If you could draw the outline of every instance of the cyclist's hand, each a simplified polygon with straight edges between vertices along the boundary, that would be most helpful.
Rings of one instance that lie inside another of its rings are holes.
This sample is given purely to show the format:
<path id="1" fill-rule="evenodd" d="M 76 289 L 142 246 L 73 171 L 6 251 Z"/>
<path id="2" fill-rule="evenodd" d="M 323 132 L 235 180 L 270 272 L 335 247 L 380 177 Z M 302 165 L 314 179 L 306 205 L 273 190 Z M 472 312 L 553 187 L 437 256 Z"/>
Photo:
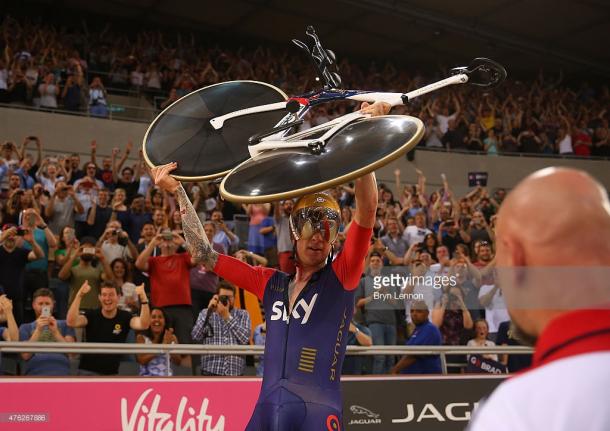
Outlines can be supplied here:
<path id="1" fill-rule="evenodd" d="M 180 186 L 180 182 L 174 178 L 170 176 L 171 171 L 175 170 L 177 166 L 177 163 L 173 162 L 168 164 L 160 166 L 155 167 L 151 169 L 151 175 L 154 183 L 162 189 L 169 192 L 175 192 L 178 187 Z"/>
<path id="2" fill-rule="evenodd" d="M 372 104 L 370 104 L 367 102 L 363 102 L 361 106 L 360 112 L 364 114 L 369 114 L 374 117 L 375 116 L 387 115 L 392 108 L 390 104 L 386 102 L 379 101 Z"/>

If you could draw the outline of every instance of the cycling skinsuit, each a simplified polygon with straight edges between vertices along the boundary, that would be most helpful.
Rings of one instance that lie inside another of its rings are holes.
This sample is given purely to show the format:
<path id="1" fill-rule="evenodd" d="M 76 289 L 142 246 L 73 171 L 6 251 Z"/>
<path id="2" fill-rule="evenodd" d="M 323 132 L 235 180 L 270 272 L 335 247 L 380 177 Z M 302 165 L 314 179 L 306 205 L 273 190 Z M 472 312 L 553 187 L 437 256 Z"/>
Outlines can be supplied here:
<path id="1" fill-rule="evenodd" d="M 247 431 L 337 431 L 342 429 L 342 400 L 340 390 L 340 378 L 350 323 L 352 319 L 354 307 L 354 291 L 359 281 L 370 242 L 372 231 L 352 222 L 343 249 L 331 265 L 327 265 L 312 276 L 306 286 L 296 299 L 290 316 L 288 316 L 288 288 L 291 278 L 286 274 L 271 268 L 253 267 L 226 255 L 219 256 L 214 272 L 233 283 L 250 291 L 263 300 L 267 331 L 264 358 L 264 372 L 262 388 L 253 415 L 247 427 Z"/>

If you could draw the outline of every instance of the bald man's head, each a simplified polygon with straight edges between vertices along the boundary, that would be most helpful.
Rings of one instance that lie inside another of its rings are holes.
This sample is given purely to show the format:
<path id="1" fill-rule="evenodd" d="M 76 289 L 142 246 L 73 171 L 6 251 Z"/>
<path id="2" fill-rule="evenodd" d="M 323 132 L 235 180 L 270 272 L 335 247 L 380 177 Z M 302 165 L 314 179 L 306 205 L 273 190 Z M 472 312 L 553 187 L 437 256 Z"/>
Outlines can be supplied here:
<path id="1" fill-rule="evenodd" d="M 568 168 L 546 168 L 532 174 L 523 180 L 505 199 L 498 214 L 496 230 L 496 260 L 500 284 L 513 320 L 527 333 L 537 336 L 551 318 L 570 309 L 600 305 L 610 298 L 610 289 L 603 273 L 610 265 L 610 206 L 607 194 L 601 185 L 586 172 Z M 594 268 L 602 268 L 601 272 Z"/>
<path id="2" fill-rule="evenodd" d="M 609 265 L 610 241 L 610 204 L 606 193 L 602 186 L 588 174 L 582 171 L 566 168 L 546 168 L 532 174 L 525 179 L 508 195 L 499 212 L 496 231 L 498 247 L 503 248 L 498 257 L 498 266 L 574 266 Z M 509 246 L 512 254 L 503 253 L 507 250 L 504 246 Z"/>

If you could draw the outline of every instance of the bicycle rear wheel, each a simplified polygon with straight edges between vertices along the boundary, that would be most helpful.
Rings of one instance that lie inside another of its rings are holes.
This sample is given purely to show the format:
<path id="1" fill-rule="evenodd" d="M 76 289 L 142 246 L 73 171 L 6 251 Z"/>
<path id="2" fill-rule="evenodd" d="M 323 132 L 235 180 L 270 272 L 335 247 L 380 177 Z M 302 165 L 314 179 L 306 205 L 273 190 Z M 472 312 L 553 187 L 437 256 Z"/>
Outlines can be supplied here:
<path id="1" fill-rule="evenodd" d="M 148 128 L 144 138 L 143 151 L 146 162 L 152 167 L 176 161 L 179 165 L 172 175 L 177 179 L 185 181 L 196 181 L 213 179 L 224 175 L 237 165 L 249 158 L 248 145 L 248 138 L 260 131 L 274 127 L 286 114 L 286 110 L 280 110 L 246 115 L 227 120 L 221 129 L 215 130 L 210 123 L 211 119 L 234 111 L 261 105 L 286 101 L 287 95 L 281 90 L 266 83 L 255 81 L 230 81 L 206 87 L 186 95 L 161 112 Z"/>
<path id="2" fill-rule="evenodd" d="M 227 200 L 246 203 L 259 203 L 291 198 L 326 189 L 350 181 L 385 165 L 409 151 L 420 141 L 424 133 L 423 123 L 418 118 L 407 116 L 389 115 L 379 117 L 365 118 L 349 124 L 331 137 L 327 142 L 321 154 L 313 154 L 307 149 L 280 149 L 267 151 L 242 163 L 225 176 L 220 186 L 221 195 Z"/>

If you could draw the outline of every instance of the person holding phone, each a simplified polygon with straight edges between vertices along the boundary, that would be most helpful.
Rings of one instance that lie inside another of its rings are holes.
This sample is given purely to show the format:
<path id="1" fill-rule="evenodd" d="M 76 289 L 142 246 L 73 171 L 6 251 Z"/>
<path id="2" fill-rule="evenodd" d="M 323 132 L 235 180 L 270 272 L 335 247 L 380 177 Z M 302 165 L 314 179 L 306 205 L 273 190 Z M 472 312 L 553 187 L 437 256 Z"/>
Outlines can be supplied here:
<path id="1" fill-rule="evenodd" d="M 29 323 L 22 324 L 19 329 L 19 340 L 29 342 L 75 342 L 76 338 L 74 330 L 67 326 L 66 320 L 57 320 L 53 315 L 55 304 L 55 298 L 53 292 L 46 288 L 39 288 L 33 294 L 32 305 L 35 315 L 35 320 Z M 67 355 L 60 353 L 21 353 L 21 357 L 25 362 L 25 375 L 36 376 L 70 376 L 70 363 Z"/>

